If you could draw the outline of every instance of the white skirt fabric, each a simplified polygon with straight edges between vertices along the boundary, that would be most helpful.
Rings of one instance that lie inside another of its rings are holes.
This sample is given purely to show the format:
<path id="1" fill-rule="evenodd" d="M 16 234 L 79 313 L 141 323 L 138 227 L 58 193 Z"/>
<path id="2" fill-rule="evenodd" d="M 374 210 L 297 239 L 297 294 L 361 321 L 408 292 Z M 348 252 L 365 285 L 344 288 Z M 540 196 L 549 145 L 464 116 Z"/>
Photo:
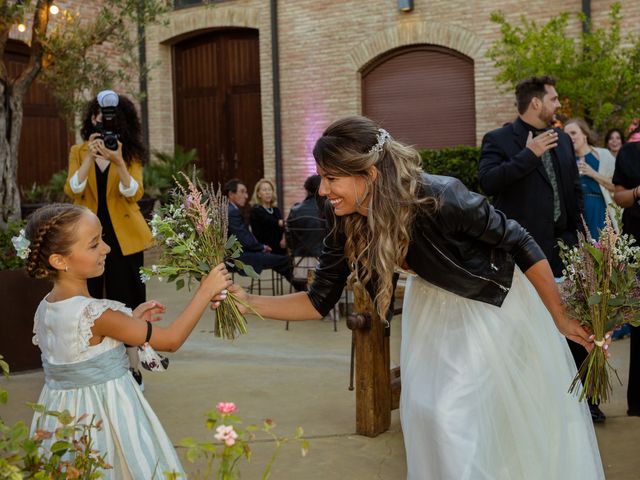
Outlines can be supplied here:
<path id="1" fill-rule="evenodd" d="M 400 410 L 408 467 L 408 479 L 457 480 L 530 480 L 545 479 L 580 480 L 603 479 L 604 474 L 588 406 L 567 392 L 576 369 L 565 339 L 557 330 L 551 317 L 531 284 L 520 270 L 516 269 L 511 290 L 502 306 L 498 307 L 457 296 L 412 275 L 407 281 L 402 321 L 401 370 L 402 389 Z"/>

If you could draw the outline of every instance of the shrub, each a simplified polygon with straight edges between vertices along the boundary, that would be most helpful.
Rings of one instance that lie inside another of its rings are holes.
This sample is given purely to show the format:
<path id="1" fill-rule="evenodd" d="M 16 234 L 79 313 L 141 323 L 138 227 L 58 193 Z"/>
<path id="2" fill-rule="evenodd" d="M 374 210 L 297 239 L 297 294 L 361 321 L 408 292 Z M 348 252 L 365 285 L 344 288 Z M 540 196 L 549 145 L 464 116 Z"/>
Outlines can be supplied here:
<path id="1" fill-rule="evenodd" d="M 434 150 L 422 150 L 419 152 L 422 158 L 422 164 L 424 171 L 430 174 L 442 175 L 454 177 L 462 181 L 469 190 L 476 192 L 482 193 L 478 181 L 478 167 L 480 156 L 480 147 L 458 146 L 456 147 Z"/>

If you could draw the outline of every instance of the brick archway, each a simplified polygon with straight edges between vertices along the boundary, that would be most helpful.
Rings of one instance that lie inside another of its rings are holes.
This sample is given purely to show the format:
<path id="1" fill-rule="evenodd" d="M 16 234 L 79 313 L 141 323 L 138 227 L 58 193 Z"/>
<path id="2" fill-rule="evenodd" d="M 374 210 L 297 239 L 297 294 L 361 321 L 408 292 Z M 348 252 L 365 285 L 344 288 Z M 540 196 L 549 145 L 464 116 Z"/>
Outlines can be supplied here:
<path id="1" fill-rule="evenodd" d="M 259 13 L 256 9 L 226 5 L 213 8 L 205 6 L 188 8 L 172 12 L 167 15 L 167 25 L 155 25 L 148 28 L 146 36 L 146 50 L 148 63 L 158 66 L 152 70 L 148 88 L 149 110 L 149 126 L 150 144 L 160 150 L 172 150 L 175 142 L 174 127 L 174 103 L 173 90 L 172 45 L 186 38 L 210 30 L 228 27 L 252 28 L 260 30 L 264 27 L 264 21 L 260 21 Z M 270 95 L 263 96 L 264 101 L 270 102 Z"/>
<path id="2" fill-rule="evenodd" d="M 432 22 L 407 22 L 387 29 L 373 35 L 353 49 L 350 54 L 350 59 L 355 69 L 360 72 L 371 62 L 384 53 L 397 48 L 418 44 L 427 44 L 445 47 L 459 52 L 469 57 L 473 60 L 479 59 L 483 53 L 484 41 L 471 31 L 451 25 L 443 24 L 436 24 Z"/>

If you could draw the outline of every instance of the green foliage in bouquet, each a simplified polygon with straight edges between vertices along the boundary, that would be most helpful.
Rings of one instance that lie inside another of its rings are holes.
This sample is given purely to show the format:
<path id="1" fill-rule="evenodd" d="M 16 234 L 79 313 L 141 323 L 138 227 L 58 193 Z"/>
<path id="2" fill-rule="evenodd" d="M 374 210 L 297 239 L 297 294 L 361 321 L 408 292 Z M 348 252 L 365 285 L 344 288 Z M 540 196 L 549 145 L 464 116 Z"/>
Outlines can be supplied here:
<path id="1" fill-rule="evenodd" d="M 207 413 L 206 425 L 208 430 L 215 429 L 214 442 L 197 442 L 192 438 L 183 439 L 179 444 L 186 449 L 186 458 L 191 463 L 204 460 L 205 468 L 202 478 L 211 478 L 212 472 L 218 480 L 231 480 L 240 478 L 239 463 L 243 457 L 251 462 L 252 454 L 250 443 L 257 439 L 257 433 L 261 433 L 275 443 L 275 449 L 265 467 L 261 479 L 266 480 L 270 477 L 271 469 L 277 457 L 282 446 L 291 440 L 289 438 L 277 436 L 273 431 L 276 425 L 271 419 L 265 419 L 260 427 L 251 424 L 242 430 L 241 426 L 242 422 L 236 414 L 236 404 L 229 402 L 222 402 L 217 405 L 216 409 Z M 308 442 L 302 437 L 303 431 L 302 427 L 297 427 L 293 440 L 299 442 L 302 456 L 306 456 L 308 449 Z"/>
<path id="2" fill-rule="evenodd" d="M 29 428 L 21 421 L 12 426 L 7 425 L 0 417 L 0 480 L 19 480 L 26 478 L 53 480 L 73 479 L 88 480 L 102 477 L 103 470 L 113 468 L 105 462 L 105 457 L 92 448 L 92 432 L 100 430 L 102 426 L 100 421 L 96 422 L 93 416 L 88 423 L 84 422 L 86 415 L 76 419 L 68 412 L 46 411 L 42 405 L 31 404 L 31 408 L 45 416 L 52 416 L 57 418 L 59 425 L 53 432 L 38 427 L 33 435 L 29 436 Z M 0 354 L 0 371 L 8 377 L 9 367 Z M 0 387 L 0 404 L 7 404 L 8 393 Z"/>
<path id="3" fill-rule="evenodd" d="M 149 222 L 154 238 L 163 247 L 159 264 L 140 268 L 140 274 L 144 283 L 154 276 L 160 277 L 176 283 L 176 288 L 180 289 L 194 281 L 199 281 L 210 272 L 211 268 L 223 262 L 231 264 L 239 271 L 243 271 L 249 276 L 258 277 L 252 267 L 238 260 L 242 252 L 242 246 L 234 235 L 228 236 L 228 201 L 220 188 L 214 191 L 213 186 L 190 180 L 186 175 L 182 174 L 186 182 L 186 187 L 176 181 L 177 186 L 170 199 Z M 245 319 L 235 303 L 245 304 L 230 291 L 227 298 L 217 309 L 214 332 L 216 336 L 230 339 L 247 332 Z"/>
<path id="4" fill-rule="evenodd" d="M 579 233 L 578 245 L 571 248 L 560 242 L 561 257 L 565 266 L 565 281 L 562 287 L 564 300 L 569 314 L 578 320 L 593 333 L 595 346 L 581 366 L 568 391 L 573 392 L 579 387 L 581 379 L 583 386 L 579 400 L 589 397 L 593 403 L 607 402 L 612 389 L 608 370 L 618 373 L 609 365 L 604 348 L 606 333 L 626 323 L 636 326 L 640 325 L 640 291 L 636 277 L 640 264 L 640 247 L 633 246 L 635 239 L 629 235 L 616 233 L 608 216 L 604 228 L 600 232 L 600 239 L 596 241 Z"/>

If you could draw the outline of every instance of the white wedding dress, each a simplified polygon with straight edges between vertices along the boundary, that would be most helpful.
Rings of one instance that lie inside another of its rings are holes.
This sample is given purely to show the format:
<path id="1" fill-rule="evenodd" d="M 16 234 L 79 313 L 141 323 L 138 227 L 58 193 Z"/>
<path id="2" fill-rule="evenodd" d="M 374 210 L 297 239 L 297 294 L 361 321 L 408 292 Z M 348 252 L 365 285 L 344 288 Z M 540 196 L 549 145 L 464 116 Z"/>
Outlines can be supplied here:
<path id="1" fill-rule="evenodd" d="M 413 275 L 407 281 L 402 322 L 401 374 L 402 378 L 401 418 L 410 480 L 582 480 L 603 479 L 604 475 L 588 406 L 567 392 L 576 369 L 565 339 L 558 331 L 550 315 L 531 284 L 520 270 L 516 268 L 512 288 L 501 308 L 461 297 L 437 287 Z"/>

